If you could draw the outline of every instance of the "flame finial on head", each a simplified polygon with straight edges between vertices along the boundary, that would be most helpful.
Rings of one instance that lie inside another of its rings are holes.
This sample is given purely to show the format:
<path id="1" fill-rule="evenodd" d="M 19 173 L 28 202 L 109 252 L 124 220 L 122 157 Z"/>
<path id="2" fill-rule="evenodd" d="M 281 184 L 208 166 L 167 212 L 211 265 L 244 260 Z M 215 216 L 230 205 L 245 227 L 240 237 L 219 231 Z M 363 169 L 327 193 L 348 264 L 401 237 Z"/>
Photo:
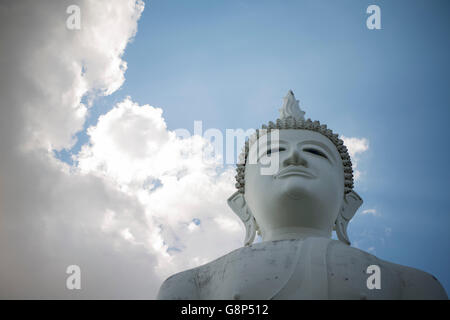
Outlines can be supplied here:
<path id="1" fill-rule="evenodd" d="M 305 112 L 301 110 L 299 104 L 299 100 L 296 100 L 294 94 L 292 90 L 289 90 L 289 91 L 285 97 L 284 96 L 284 101 L 283 105 L 281 109 L 279 109 L 280 115 L 280 119 L 284 119 L 290 116 L 294 118 L 296 120 L 305 120 L 304 116 Z"/>

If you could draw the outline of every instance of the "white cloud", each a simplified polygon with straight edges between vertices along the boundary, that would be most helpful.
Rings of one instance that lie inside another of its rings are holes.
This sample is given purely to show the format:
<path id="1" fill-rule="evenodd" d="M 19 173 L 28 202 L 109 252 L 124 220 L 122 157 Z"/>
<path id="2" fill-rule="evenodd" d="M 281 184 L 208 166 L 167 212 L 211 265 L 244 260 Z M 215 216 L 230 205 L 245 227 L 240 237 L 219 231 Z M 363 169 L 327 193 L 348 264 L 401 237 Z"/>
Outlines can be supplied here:
<path id="1" fill-rule="evenodd" d="M 126 63 L 121 59 L 126 46 L 137 30 L 137 22 L 145 5 L 139 0 L 117 1 L 14 1 L 2 3 L 0 13 L 2 24 L 0 35 L 2 42 L 2 73 L 7 79 L 2 85 L 3 95 L 2 122 L 16 121 L 7 126 L 16 125 L 22 132 L 17 138 L 20 146 L 29 149 L 42 148 L 46 150 L 69 148 L 75 143 L 74 134 L 82 129 L 87 113 L 87 106 L 81 102 L 81 98 L 87 94 L 92 98 L 99 94 L 106 95 L 118 89 L 123 83 Z M 66 26 L 66 20 L 69 16 L 66 12 L 66 8 L 74 3 L 81 8 L 81 30 L 69 30 Z"/>
<path id="2" fill-rule="evenodd" d="M 355 181 L 359 180 L 361 176 L 361 172 L 357 169 L 357 167 L 359 160 L 359 155 L 365 152 L 369 149 L 369 141 L 365 138 L 349 137 L 341 136 L 340 138 L 343 140 L 345 145 L 348 149 L 352 162 L 354 173 L 354 177 Z"/>
<path id="3" fill-rule="evenodd" d="M 0 248 L 0 298 L 154 298 L 161 283 L 168 275 L 213 259 L 241 245 L 243 234 L 238 221 L 226 204 L 226 199 L 233 191 L 233 169 L 222 170 L 218 163 L 202 161 L 202 149 L 207 143 L 199 136 L 183 139 L 175 138 L 175 133 L 167 130 L 161 109 L 145 105 L 140 107 L 128 97 L 99 119 L 97 124 L 89 129 L 89 142 L 76 157 L 76 167 L 70 167 L 53 156 L 52 149 L 71 148 L 74 142 L 74 135 L 85 124 L 87 107 L 81 103 L 82 96 L 87 95 L 90 101 L 99 95 L 110 94 L 124 82 L 125 65 L 122 55 L 127 44 L 136 31 L 138 20 L 143 8 L 140 1 L 78 1 L 82 14 L 82 31 L 68 31 L 65 26 L 66 8 L 70 3 L 47 1 L 12 2 L 0 5 L 0 38 L 2 45 L 0 60 L 5 68 L 0 86 Z M 82 290 L 78 292 L 65 290 L 67 265 L 80 265 L 82 273 Z"/>
<path id="4" fill-rule="evenodd" d="M 92 100 L 96 95 L 110 94 L 124 82 L 125 64 L 122 59 L 124 49 L 136 30 L 143 5 L 140 1 L 50 1 L 24 1 L 2 2 L 0 6 L 0 29 L 2 77 L 0 84 L 0 229 L 0 298 L 85 298 L 154 297 L 159 278 L 153 271 L 158 259 L 149 253 L 148 248 L 140 244 L 134 230 L 146 229 L 136 221 L 145 217 L 143 208 L 136 199 L 117 190 L 116 186 L 92 175 L 82 175 L 72 172 L 68 166 L 53 157 L 51 149 L 70 148 L 74 142 L 74 134 L 81 129 L 86 118 L 87 106 L 80 101 L 86 93 Z M 82 292 L 65 290 L 66 267 L 72 264 L 80 265 L 82 272 Z M 82 30 L 69 31 L 65 24 L 67 6 L 74 3 L 80 5 L 82 16 Z M 114 227 L 123 225 L 123 220 L 129 221 L 123 228 Z"/>
<path id="5" fill-rule="evenodd" d="M 127 98 L 106 114 L 100 117 L 97 125 L 88 129 L 90 143 L 84 146 L 76 158 L 80 174 L 96 176 L 114 185 L 125 194 L 134 195 L 145 212 L 145 218 L 143 222 L 147 228 L 142 234 L 142 238 L 149 237 L 154 240 L 147 243 L 149 249 L 153 249 L 158 261 L 157 273 L 163 277 L 191 266 L 194 261 L 210 260 L 235 248 L 241 244 L 242 229 L 237 218 L 226 205 L 226 198 L 234 192 L 234 170 L 230 168 L 219 174 L 220 162 L 205 162 L 202 157 L 207 141 L 197 135 L 183 139 L 177 138 L 174 132 L 168 131 L 160 109 L 148 105 L 140 106 Z M 125 228 L 129 222 L 125 220 L 113 226 L 116 230 Z M 156 188 L 150 187 L 154 181 L 158 181 L 160 185 Z M 219 230 L 223 237 L 215 237 Z M 171 256 L 167 257 L 167 250 L 171 251 Z M 201 246 L 202 252 L 196 252 Z M 193 255 L 199 259 L 192 260 Z M 196 218 L 199 224 L 193 223 Z M 135 234 L 132 229 L 126 229 Z M 206 245 L 205 239 L 210 239 Z M 108 214 L 106 222 L 110 219 Z M 155 240 L 158 245 L 154 247 Z"/>
<path id="6" fill-rule="evenodd" d="M 377 209 L 366 209 L 362 211 L 362 214 L 365 215 L 370 215 L 377 216 L 381 215 L 375 210 Z"/>

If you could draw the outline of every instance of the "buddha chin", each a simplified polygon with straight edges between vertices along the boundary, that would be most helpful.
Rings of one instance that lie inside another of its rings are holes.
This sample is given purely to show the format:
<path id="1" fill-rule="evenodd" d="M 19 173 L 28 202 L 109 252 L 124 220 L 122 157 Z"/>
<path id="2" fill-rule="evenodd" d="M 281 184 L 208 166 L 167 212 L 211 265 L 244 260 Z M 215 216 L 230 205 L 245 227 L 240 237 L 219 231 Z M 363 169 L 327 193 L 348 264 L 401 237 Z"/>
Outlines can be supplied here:
<path id="1" fill-rule="evenodd" d="M 312 190 L 312 186 L 310 181 L 305 181 L 307 178 L 291 175 L 293 176 L 286 177 L 281 179 L 280 196 L 282 199 L 282 201 L 290 201 L 292 200 L 301 202 L 306 201 L 310 198 L 314 196 L 315 192 Z"/>
<path id="2" fill-rule="evenodd" d="M 283 208 L 283 213 L 291 225 L 299 225 L 310 228 L 319 229 L 327 232 L 331 232 L 332 226 L 336 218 L 339 208 L 341 195 L 336 193 L 336 189 L 327 183 L 322 183 L 316 178 L 310 178 L 297 175 L 291 175 L 277 179 L 277 192 L 274 200 Z M 292 210 L 285 210 L 289 208 Z"/>

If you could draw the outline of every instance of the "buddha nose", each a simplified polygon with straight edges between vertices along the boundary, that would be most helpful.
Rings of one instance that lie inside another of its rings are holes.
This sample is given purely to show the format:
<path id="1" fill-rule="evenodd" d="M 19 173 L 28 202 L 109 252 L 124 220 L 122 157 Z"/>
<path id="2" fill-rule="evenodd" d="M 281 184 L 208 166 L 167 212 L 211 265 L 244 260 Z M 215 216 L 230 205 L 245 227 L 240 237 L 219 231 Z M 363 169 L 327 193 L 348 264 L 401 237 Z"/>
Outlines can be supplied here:
<path id="1" fill-rule="evenodd" d="M 286 167 L 290 165 L 294 165 L 307 167 L 307 162 L 303 156 L 302 156 L 300 151 L 298 149 L 294 148 L 295 149 L 292 149 L 287 158 L 283 161 L 283 165 Z"/>

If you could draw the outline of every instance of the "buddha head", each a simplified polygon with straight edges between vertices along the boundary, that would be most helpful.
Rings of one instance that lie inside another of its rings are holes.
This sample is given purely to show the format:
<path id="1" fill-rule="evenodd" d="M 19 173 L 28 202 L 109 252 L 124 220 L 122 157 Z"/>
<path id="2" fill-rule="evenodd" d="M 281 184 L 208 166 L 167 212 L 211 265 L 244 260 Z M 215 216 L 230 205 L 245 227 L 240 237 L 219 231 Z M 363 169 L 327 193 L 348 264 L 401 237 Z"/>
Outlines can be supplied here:
<path id="1" fill-rule="evenodd" d="M 317 121 L 306 120 L 292 91 L 289 91 L 280 110 L 280 118 L 256 131 L 246 142 L 237 166 L 236 185 L 237 190 L 228 200 L 228 204 L 243 222 L 246 228 L 245 245 L 250 245 L 254 240 L 257 233 L 261 236 L 263 241 L 267 240 L 295 238 L 304 235 L 313 235 L 331 237 L 332 230 L 336 231 L 338 238 L 346 244 L 350 244 L 347 232 L 348 223 L 362 203 L 362 199 L 353 190 L 353 172 L 349 153 L 342 140 L 328 128 Z M 272 169 L 268 171 L 267 164 Z"/>

